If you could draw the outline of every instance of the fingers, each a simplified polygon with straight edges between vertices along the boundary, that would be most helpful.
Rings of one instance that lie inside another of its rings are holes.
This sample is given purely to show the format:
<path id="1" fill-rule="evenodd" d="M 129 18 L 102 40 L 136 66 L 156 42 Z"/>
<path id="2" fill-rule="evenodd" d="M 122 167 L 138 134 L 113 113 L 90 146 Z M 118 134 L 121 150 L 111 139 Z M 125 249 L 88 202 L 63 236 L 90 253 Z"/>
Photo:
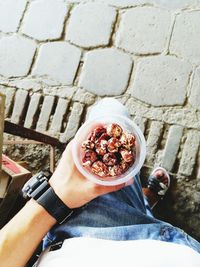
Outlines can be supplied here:
<path id="1" fill-rule="evenodd" d="M 132 178 L 126 182 L 125 185 L 126 186 L 132 185 L 134 181 L 134 179 Z"/>
<path id="2" fill-rule="evenodd" d="M 96 185 L 96 193 L 99 195 L 105 194 L 117 191 L 123 188 L 132 184 L 133 184 L 134 180 L 132 177 L 128 182 L 118 185 L 112 186 L 108 186 Z"/>

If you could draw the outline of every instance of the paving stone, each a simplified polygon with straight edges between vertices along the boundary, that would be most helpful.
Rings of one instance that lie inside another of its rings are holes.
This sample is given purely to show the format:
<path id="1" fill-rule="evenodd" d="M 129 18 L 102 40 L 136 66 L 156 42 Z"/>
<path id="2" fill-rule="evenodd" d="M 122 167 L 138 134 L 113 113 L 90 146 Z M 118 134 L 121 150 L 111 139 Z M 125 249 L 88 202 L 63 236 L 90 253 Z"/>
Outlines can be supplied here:
<path id="1" fill-rule="evenodd" d="M 12 114 L 11 118 L 11 122 L 14 123 L 18 124 L 21 123 L 21 120 L 23 116 L 24 111 L 27 101 L 28 96 L 28 92 L 24 90 L 17 90 L 17 91 L 15 95 L 15 100 Z"/>
<path id="2" fill-rule="evenodd" d="M 74 137 L 78 129 L 80 122 L 84 107 L 84 105 L 80 103 L 75 102 L 73 105 L 71 113 L 68 121 L 67 126 L 63 134 L 61 134 L 60 141 L 64 143 L 69 141 L 70 139 Z"/>
<path id="3" fill-rule="evenodd" d="M 74 3 L 87 2 L 89 0 L 63 0 L 67 3 Z"/>
<path id="4" fill-rule="evenodd" d="M 199 6 L 200 3 L 199 0 L 175 0 L 171 1 L 165 0 L 151 0 L 151 2 L 156 4 L 162 7 L 164 7 L 170 9 L 179 9 L 195 7 Z"/>
<path id="5" fill-rule="evenodd" d="M 123 93 L 126 89 L 130 74 L 132 63 L 131 58 L 126 54 L 114 48 L 109 48 L 107 49 L 100 49 L 92 51 L 87 53 L 83 67 L 80 79 L 80 86 L 92 93 L 103 96 L 119 95 Z"/>
<path id="6" fill-rule="evenodd" d="M 25 79 L 27 78 L 20 80 L 16 80 L 9 82 L 9 85 L 12 86 L 22 89 L 28 90 L 32 90 L 32 91 L 36 92 L 42 89 L 40 83 L 34 79 Z"/>
<path id="7" fill-rule="evenodd" d="M 121 104 L 125 105 L 125 104 L 129 98 L 129 95 L 127 94 L 125 94 L 121 96 L 119 97 L 120 96 L 113 97 L 121 103 Z"/>
<path id="8" fill-rule="evenodd" d="M 60 38 L 63 30 L 64 22 L 66 16 L 68 11 L 67 5 L 62 1 L 56 0 L 39 0 L 31 3 L 24 19 L 22 28 L 22 32 L 27 35 L 41 41 L 48 40 L 56 39 Z"/>
<path id="9" fill-rule="evenodd" d="M 72 97 L 74 94 L 77 88 L 75 87 L 69 87 L 66 86 L 57 88 L 54 87 L 53 89 L 51 88 L 44 88 L 43 92 L 44 92 L 45 95 L 48 95 L 59 96 L 57 97 L 72 99 Z"/>
<path id="10" fill-rule="evenodd" d="M 0 31 L 7 33 L 9 32 L 13 32 L 17 31 L 22 15 L 26 6 L 27 0 L 14 0 L 16 1 L 10 0 L 0 0 Z"/>
<path id="11" fill-rule="evenodd" d="M 151 120 L 156 120 L 160 121 L 161 120 L 166 123 L 171 124 L 180 125 L 187 128 L 195 129 L 199 130 L 200 128 L 200 111 L 186 107 L 168 107 L 156 108 L 152 106 L 148 106 L 141 102 L 136 101 L 134 98 L 130 98 L 127 102 L 126 105 L 131 115 L 136 116 L 138 115 Z"/>
<path id="12" fill-rule="evenodd" d="M 5 87 L 1 87 L 0 85 L 0 92 L 6 95 L 5 108 L 5 117 L 8 117 L 10 114 L 14 98 L 14 97 L 16 90 L 15 88 Z"/>
<path id="13" fill-rule="evenodd" d="M 195 108 L 198 109 L 200 109 L 200 68 L 199 68 L 197 69 L 196 69 L 193 82 L 192 83 L 191 93 L 189 99 L 190 104 Z"/>
<path id="14" fill-rule="evenodd" d="M 96 1 L 105 3 L 113 6 L 120 7 L 132 7 L 142 5 L 155 5 L 159 7 L 163 7 L 169 9 L 179 9 L 199 7 L 200 5 L 200 4 L 199 0 L 175 0 L 171 1 L 167 0 L 96 0 Z M 73 0 L 70 1 L 73 2 L 82 2 L 79 0 L 80 1 Z"/>
<path id="15" fill-rule="evenodd" d="M 120 24 L 116 39 L 116 45 L 121 48 L 129 52 L 137 54 L 148 54 L 159 53 L 163 51 L 166 45 L 169 34 L 169 30 L 171 22 L 171 15 L 167 10 L 163 10 L 155 8 L 145 7 L 140 7 L 138 8 L 130 9 L 122 15 L 121 23 Z"/>
<path id="16" fill-rule="evenodd" d="M 147 120 L 148 119 L 143 118 L 139 116 L 135 116 L 134 121 L 140 129 L 142 132 L 143 133 L 144 133 Z"/>
<path id="17" fill-rule="evenodd" d="M 200 112 L 198 112 L 194 109 L 188 108 L 179 107 L 181 108 L 167 110 L 167 108 L 165 111 L 162 118 L 166 123 L 175 124 L 181 125 L 187 128 L 200 129 Z"/>
<path id="18" fill-rule="evenodd" d="M 41 110 L 39 118 L 37 123 L 36 130 L 40 132 L 45 132 L 47 130 L 49 121 L 50 120 L 50 116 L 52 111 L 55 99 L 53 96 L 45 96 L 44 99 Z"/>
<path id="19" fill-rule="evenodd" d="M 41 99 L 42 95 L 37 93 L 33 94 L 30 98 L 30 100 L 28 108 L 26 115 L 25 121 L 24 123 L 24 127 L 28 128 L 32 128 L 33 125 L 36 119 L 37 112 L 39 108 L 39 106 Z"/>
<path id="20" fill-rule="evenodd" d="M 180 105 L 184 103 L 185 99 L 188 80 L 191 69 L 189 64 L 179 59 L 169 56 L 156 56 L 143 59 L 138 65 L 136 71 L 134 83 L 132 87 L 132 96 L 133 96 L 140 100 L 155 106 L 163 106 L 170 105 L 168 106 L 176 105 Z"/>
<path id="21" fill-rule="evenodd" d="M 88 105 L 92 105 L 94 103 L 95 99 L 95 95 L 92 94 L 88 92 L 83 89 L 78 88 L 74 96 L 73 95 L 73 100 L 76 101 L 80 101 L 78 102 L 84 103 Z"/>
<path id="22" fill-rule="evenodd" d="M 200 11 L 196 11 L 192 12 L 184 12 L 177 16 L 172 36 L 170 44 L 170 52 L 171 54 L 175 54 L 181 57 L 183 57 L 187 59 L 195 64 L 199 64 L 200 62 L 200 50 L 199 46 L 200 32 Z"/>
<path id="23" fill-rule="evenodd" d="M 180 144 L 183 133 L 183 128 L 182 126 L 178 126 L 174 125 L 170 127 L 165 146 L 162 157 L 162 166 L 169 171 L 172 171 L 175 161 L 176 160 Z"/>
<path id="24" fill-rule="evenodd" d="M 197 179 L 200 179 L 200 167 L 197 174 Z"/>
<path id="25" fill-rule="evenodd" d="M 56 109 L 54 114 L 53 117 L 50 129 L 50 134 L 56 136 L 61 132 L 62 127 L 63 119 L 66 114 L 66 112 L 69 106 L 69 100 L 67 100 L 60 98 L 58 101 Z"/>
<path id="26" fill-rule="evenodd" d="M 52 78 L 48 76 L 40 76 L 42 77 L 37 77 L 37 80 L 41 82 L 40 83 L 44 86 L 42 87 L 46 87 L 57 86 L 58 85 L 58 81 L 57 81 Z"/>
<path id="27" fill-rule="evenodd" d="M 0 39 L 0 74 L 7 77 L 11 77 L 26 76 L 29 71 L 35 51 L 36 47 L 36 45 L 34 41 L 28 39 L 18 35 L 14 35 L 10 36 L 7 36 Z"/>
<path id="28" fill-rule="evenodd" d="M 8 86 L 8 79 L 5 77 L 1 76 L 0 79 L 0 85 L 2 85 L 5 86 L 3 85 Z M 1 33 L 0 35 L 1 37 Z"/>
<path id="29" fill-rule="evenodd" d="M 194 166 L 195 166 L 196 158 L 200 142 L 200 133 L 196 131 L 192 131 L 192 130 L 188 132 L 186 141 L 185 142 L 182 153 L 182 155 L 179 168 L 178 173 L 188 176 L 189 176 L 192 174 Z"/>
<path id="30" fill-rule="evenodd" d="M 144 1 L 146 0 L 98 0 L 98 2 L 100 2 L 114 6 L 119 7 L 130 7 L 143 4 L 150 2 L 148 0 Z"/>
<path id="31" fill-rule="evenodd" d="M 41 46 L 33 73 L 34 75 L 43 76 L 48 76 L 58 82 L 56 84 L 62 84 L 71 85 L 73 82 L 79 63 L 81 55 L 81 50 L 65 42 L 53 42 L 51 43 L 47 43 Z"/>
<path id="32" fill-rule="evenodd" d="M 69 22 L 67 26 L 67 30 L 66 34 L 67 38 L 70 42 L 82 47 L 88 48 L 89 47 L 94 47 L 102 45 L 107 45 L 109 42 L 112 30 L 113 24 L 115 20 L 116 16 L 116 12 L 114 8 L 108 6 L 103 4 L 93 3 L 89 3 L 80 5 L 79 5 L 73 9 Z"/>
<path id="33" fill-rule="evenodd" d="M 155 159 L 155 155 L 158 147 L 160 138 L 162 134 L 163 127 L 163 123 L 158 121 L 152 121 L 149 132 L 147 140 L 147 157 L 147 162 L 152 164 L 153 163 Z"/>

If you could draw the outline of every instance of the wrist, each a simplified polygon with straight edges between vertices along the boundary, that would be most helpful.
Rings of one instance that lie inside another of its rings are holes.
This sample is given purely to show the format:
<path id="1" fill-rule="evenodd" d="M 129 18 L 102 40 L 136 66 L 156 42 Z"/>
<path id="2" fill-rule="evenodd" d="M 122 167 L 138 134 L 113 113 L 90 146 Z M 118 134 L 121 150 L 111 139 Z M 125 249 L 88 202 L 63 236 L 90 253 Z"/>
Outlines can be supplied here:
<path id="1" fill-rule="evenodd" d="M 74 178 L 72 179 L 64 179 L 66 180 L 61 179 L 61 177 L 54 174 L 49 181 L 50 184 L 53 189 L 58 196 L 70 209 L 74 209 L 79 208 L 87 203 L 92 199 L 90 196 L 90 192 L 87 187 L 85 182 L 83 183 L 77 182 Z"/>
<path id="2" fill-rule="evenodd" d="M 49 229 L 57 222 L 55 218 L 46 211 L 36 200 L 32 199 L 30 199 L 27 203 L 26 205 L 27 209 L 29 212 L 29 217 L 32 217 L 29 219 L 35 220 L 41 223 L 45 223 L 46 225 Z"/>
<path id="3" fill-rule="evenodd" d="M 75 196 L 74 195 L 72 191 L 73 190 L 70 190 L 69 186 L 65 185 L 62 185 L 58 183 L 57 182 L 56 176 L 54 177 L 52 177 L 49 181 L 50 186 L 51 186 L 56 194 L 63 202 L 63 203 L 71 209 L 77 208 L 76 204 L 75 206 L 73 200 Z"/>
<path id="4" fill-rule="evenodd" d="M 35 175 L 28 181 L 26 183 L 22 189 L 23 195 L 24 197 L 29 199 L 31 198 L 35 200 L 41 207 L 43 207 L 50 216 L 54 217 L 57 222 L 61 224 L 62 223 L 72 215 L 73 211 L 72 209 L 67 206 L 65 202 L 63 202 L 62 197 L 58 197 L 61 195 L 54 191 L 54 189 L 49 182 L 50 176 L 49 174 L 42 172 L 39 173 Z"/>

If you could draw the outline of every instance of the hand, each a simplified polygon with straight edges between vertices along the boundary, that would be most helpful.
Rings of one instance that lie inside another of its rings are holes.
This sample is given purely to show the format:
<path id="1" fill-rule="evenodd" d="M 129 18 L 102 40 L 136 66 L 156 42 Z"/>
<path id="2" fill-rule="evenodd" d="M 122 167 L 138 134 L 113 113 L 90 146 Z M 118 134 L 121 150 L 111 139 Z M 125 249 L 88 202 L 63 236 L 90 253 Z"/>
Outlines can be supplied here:
<path id="1" fill-rule="evenodd" d="M 114 186 L 104 186 L 96 184 L 89 180 L 84 177 L 78 170 L 73 160 L 71 149 L 72 149 L 72 142 L 70 142 L 63 153 L 59 163 L 49 182 L 60 199 L 70 208 L 76 208 L 81 206 L 87 203 L 93 199 L 101 195 L 119 190 L 125 186 L 129 185 L 133 183 L 133 178 L 128 183 Z"/>

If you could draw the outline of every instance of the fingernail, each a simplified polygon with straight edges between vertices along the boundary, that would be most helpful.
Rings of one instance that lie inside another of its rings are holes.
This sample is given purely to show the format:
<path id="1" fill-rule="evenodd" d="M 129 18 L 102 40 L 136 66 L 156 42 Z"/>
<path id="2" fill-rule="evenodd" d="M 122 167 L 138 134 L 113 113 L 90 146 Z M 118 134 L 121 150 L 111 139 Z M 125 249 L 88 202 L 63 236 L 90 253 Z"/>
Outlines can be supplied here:
<path id="1" fill-rule="evenodd" d="M 132 179 L 128 180 L 125 184 L 125 186 L 128 186 L 133 184 L 134 180 Z"/>

